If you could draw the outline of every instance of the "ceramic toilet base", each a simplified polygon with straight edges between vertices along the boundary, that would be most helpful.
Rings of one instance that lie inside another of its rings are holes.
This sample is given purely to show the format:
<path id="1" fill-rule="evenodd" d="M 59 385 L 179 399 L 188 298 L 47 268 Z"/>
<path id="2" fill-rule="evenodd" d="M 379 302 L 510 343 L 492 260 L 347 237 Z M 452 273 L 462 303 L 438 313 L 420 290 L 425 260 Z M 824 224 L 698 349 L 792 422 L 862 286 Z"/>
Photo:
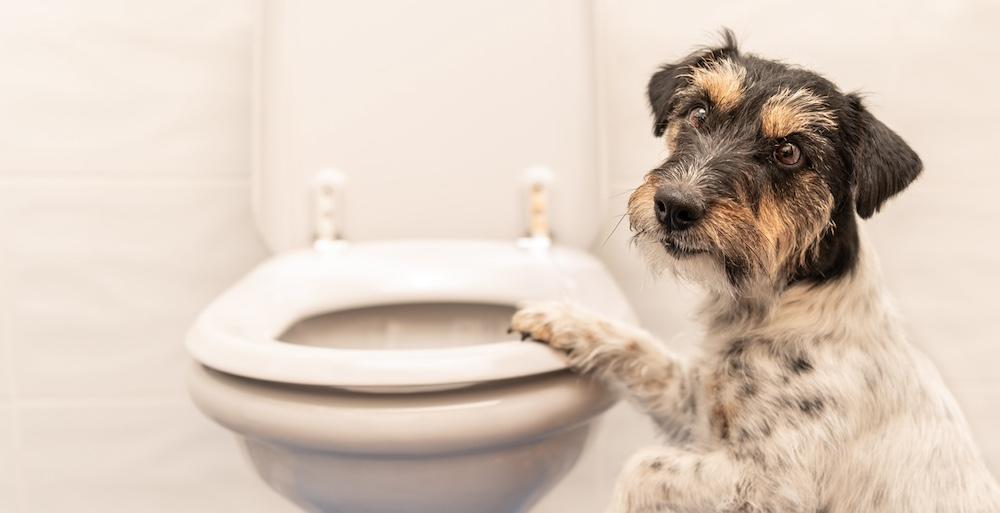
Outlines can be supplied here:
<path id="1" fill-rule="evenodd" d="M 526 511 L 558 482 L 573 466 L 588 435 L 589 423 L 547 438 L 543 441 L 500 450 L 428 457 L 373 457 L 308 450 L 258 440 L 242 439 L 258 474 L 275 490 L 310 513 L 521 513 Z"/>
<path id="2" fill-rule="evenodd" d="M 372 394 L 334 388 L 299 386 L 253 380 L 222 373 L 194 364 L 189 375 L 189 391 L 201 410 L 234 433 L 264 482 L 309 513 L 523 513 L 561 480 L 576 463 L 596 418 L 616 402 L 616 395 L 601 383 L 565 371 L 450 390 L 407 393 Z"/>

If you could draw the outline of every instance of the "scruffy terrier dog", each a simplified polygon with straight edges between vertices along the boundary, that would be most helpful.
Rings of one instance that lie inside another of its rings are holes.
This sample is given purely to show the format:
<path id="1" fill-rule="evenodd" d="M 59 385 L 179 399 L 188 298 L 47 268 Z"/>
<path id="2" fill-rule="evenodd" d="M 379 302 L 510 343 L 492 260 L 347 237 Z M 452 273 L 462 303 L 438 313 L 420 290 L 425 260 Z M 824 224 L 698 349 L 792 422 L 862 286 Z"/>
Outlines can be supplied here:
<path id="1" fill-rule="evenodd" d="M 740 52 L 731 33 L 726 32 L 724 45 L 696 52 L 678 63 L 664 66 L 649 81 L 648 93 L 655 120 L 654 134 L 664 136 L 670 157 L 648 174 L 629 200 L 628 213 L 636 244 L 654 268 L 670 270 L 707 288 L 708 299 L 700 312 L 707 330 L 700 357 L 685 363 L 645 333 L 561 303 L 531 303 L 514 315 L 513 329 L 564 352 L 572 367 L 622 386 L 669 438 L 670 444 L 646 449 L 633 456 L 621 475 L 609 512 L 928 513 L 1000 513 L 1000 488 L 981 460 L 959 409 L 932 365 L 906 341 L 880 279 L 873 254 L 859 233 L 859 218 L 868 218 L 918 176 L 923 165 L 913 149 L 865 108 L 858 94 L 843 94 L 833 83 L 810 71 Z"/>

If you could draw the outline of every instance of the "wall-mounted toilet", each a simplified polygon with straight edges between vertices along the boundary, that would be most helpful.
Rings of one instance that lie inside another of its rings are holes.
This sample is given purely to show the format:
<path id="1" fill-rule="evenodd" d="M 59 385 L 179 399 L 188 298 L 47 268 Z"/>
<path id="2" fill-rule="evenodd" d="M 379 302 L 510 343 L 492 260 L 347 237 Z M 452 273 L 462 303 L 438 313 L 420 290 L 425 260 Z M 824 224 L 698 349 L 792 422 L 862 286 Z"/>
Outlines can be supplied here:
<path id="1" fill-rule="evenodd" d="M 236 434 L 265 482 L 308 511 L 329 513 L 394 512 L 512 513 L 522 511 L 566 474 L 580 454 L 594 418 L 612 405 L 616 397 L 602 385 L 566 371 L 562 359 L 544 346 L 507 335 L 504 330 L 519 299 L 570 299 L 628 321 L 631 311 L 602 265 L 580 251 L 556 247 L 541 255 L 507 242 L 434 241 L 349 244 L 329 254 L 308 250 L 281 254 L 258 267 L 205 310 L 189 335 L 188 346 L 196 361 L 189 380 L 192 397 L 206 414 Z"/>
<path id="2" fill-rule="evenodd" d="M 579 456 L 596 418 L 617 400 L 602 384 L 571 373 L 555 351 L 505 332 L 517 302 L 561 298 L 625 321 L 635 321 L 630 307 L 604 265 L 584 251 L 600 230 L 602 196 L 595 164 L 587 3 L 540 4 L 495 2 L 491 10 L 454 1 L 447 18 L 425 12 L 419 3 L 400 3 L 390 17 L 381 6 L 352 3 L 349 17 L 337 1 L 266 1 L 258 35 L 253 198 L 260 233 L 274 254 L 216 299 L 199 316 L 186 341 L 194 362 L 188 379 L 191 396 L 204 413 L 235 434 L 264 482 L 307 511 L 317 513 L 522 513 L 566 474 Z M 550 204 L 539 181 L 527 188 L 517 175 L 529 162 L 545 162 L 555 169 Z M 334 163 L 349 172 L 349 184 L 343 185 L 318 171 Z M 460 69 L 462 73 L 434 82 L 426 69 Z M 407 124 L 428 114 L 428 105 L 441 115 L 417 128 Z M 398 77 L 419 69 L 414 80 L 385 83 L 383 74 Z M 517 33 L 518 39 L 497 45 L 496 40 Z M 529 225 L 532 237 L 519 239 Z M 365 62 L 356 60 L 362 44 Z"/>

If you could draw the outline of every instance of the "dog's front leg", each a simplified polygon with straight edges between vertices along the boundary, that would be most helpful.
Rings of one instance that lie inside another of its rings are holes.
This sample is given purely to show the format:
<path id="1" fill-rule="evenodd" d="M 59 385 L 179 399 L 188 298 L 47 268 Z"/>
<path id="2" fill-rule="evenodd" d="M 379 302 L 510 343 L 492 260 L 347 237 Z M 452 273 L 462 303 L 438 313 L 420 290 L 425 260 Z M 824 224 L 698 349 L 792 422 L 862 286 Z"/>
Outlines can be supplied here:
<path id="1" fill-rule="evenodd" d="M 563 302 L 537 302 L 527 304 L 515 314 L 512 320 L 512 329 L 565 353 L 571 368 L 586 373 L 591 373 L 605 380 L 622 385 L 637 404 L 653 417 L 668 436 L 677 441 L 688 440 L 696 409 L 694 389 L 690 375 L 682 362 L 670 353 L 648 333 L 633 327 L 603 319 L 579 307 Z"/>
<path id="2" fill-rule="evenodd" d="M 733 457 L 725 448 L 702 453 L 671 446 L 658 446 L 641 450 L 629 460 L 619 478 L 607 513 L 650 513 L 659 512 L 682 513 L 813 513 L 818 510 L 814 494 L 810 491 L 796 489 L 798 481 L 775 470 L 764 471 L 751 462 Z"/>

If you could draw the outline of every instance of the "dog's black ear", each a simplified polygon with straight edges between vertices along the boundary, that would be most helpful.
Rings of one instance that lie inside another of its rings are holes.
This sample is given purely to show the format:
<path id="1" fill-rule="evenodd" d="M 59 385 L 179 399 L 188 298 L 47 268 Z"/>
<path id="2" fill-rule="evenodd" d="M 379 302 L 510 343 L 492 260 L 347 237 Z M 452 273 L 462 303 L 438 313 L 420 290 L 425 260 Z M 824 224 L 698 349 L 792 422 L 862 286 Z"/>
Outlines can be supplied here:
<path id="1" fill-rule="evenodd" d="M 848 113 L 846 117 L 848 122 L 844 128 L 844 133 L 850 153 L 850 158 L 853 170 L 852 183 L 855 195 L 855 208 L 861 217 L 867 219 L 880 210 L 884 202 L 907 187 L 922 171 L 922 162 L 918 155 L 901 137 L 872 115 L 862 103 L 860 96 L 853 93 L 848 95 Z"/>
<path id="2" fill-rule="evenodd" d="M 672 109 L 672 99 L 682 80 L 681 76 L 688 67 L 680 63 L 678 64 L 668 64 L 661 67 L 650 79 L 647 89 L 647 93 L 654 119 L 654 125 L 653 132 L 656 137 L 662 136 L 666 130 L 670 113 Z"/>
<path id="3" fill-rule="evenodd" d="M 720 46 L 702 49 L 693 53 L 677 63 L 663 65 L 651 78 L 647 87 L 647 95 L 654 118 L 654 127 L 653 132 L 656 137 L 662 136 L 667 127 L 670 112 L 672 111 L 674 95 L 681 86 L 686 84 L 686 77 L 694 67 L 726 57 L 738 55 L 738 48 L 735 36 L 731 30 L 723 28 L 722 35 L 723 40 Z"/>

